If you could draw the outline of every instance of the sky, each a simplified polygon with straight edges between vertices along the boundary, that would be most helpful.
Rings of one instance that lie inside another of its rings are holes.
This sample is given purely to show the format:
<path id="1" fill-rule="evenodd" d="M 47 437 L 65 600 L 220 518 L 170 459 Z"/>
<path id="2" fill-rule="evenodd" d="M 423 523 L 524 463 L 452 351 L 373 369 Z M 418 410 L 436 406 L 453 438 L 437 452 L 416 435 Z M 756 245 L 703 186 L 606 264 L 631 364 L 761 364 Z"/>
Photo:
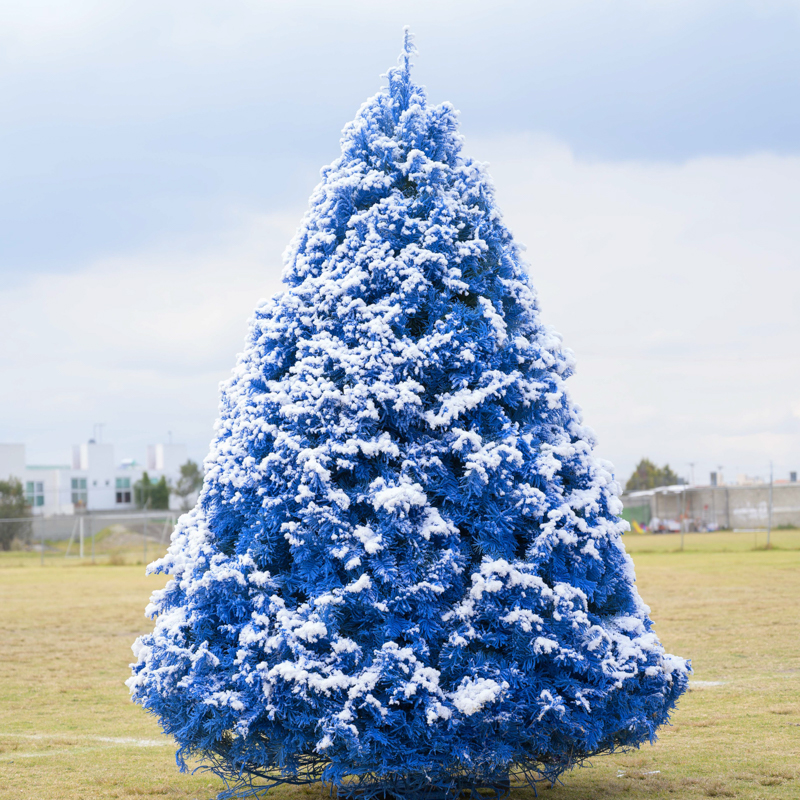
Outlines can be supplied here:
<path id="1" fill-rule="evenodd" d="M 450 101 L 460 110 L 466 154 L 489 164 L 499 206 L 525 253 L 544 316 L 578 357 L 570 392 L 598 437 L 598 450 L 623 481 L 644 456 L 700 483 L 720 466 L 726 481 L 743 474 L 784 478 L 800 466 L 800 8 L 798 0 L 553 0 L 546 2 L 329 2 L 243 0 L 17 1 L 0 5 L 0 442 L 25 442 L 30 463 L 67 463 L 71 445 L 89 439 L 98 423 L 119 458 L 143 459 L 148 442 L 186 442 L 190 456 L 202 460 L 214 430 L 219 382 L 227 377 L 243 344 L 247 319 L 258 300 L 281 289 L 282 252 L 297 227 L 322 166 L 337 157 L 340 132 L 397 58 L 404 24 L 411 25 L 419 51 L 413 71 L 433 102 Z"/>

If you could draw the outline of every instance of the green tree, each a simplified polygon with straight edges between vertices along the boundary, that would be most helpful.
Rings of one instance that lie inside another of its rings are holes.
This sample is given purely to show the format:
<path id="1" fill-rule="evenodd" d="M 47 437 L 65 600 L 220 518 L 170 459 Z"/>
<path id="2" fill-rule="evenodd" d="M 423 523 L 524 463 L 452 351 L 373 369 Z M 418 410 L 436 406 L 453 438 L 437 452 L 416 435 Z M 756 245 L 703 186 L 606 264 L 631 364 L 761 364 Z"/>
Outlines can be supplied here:
<path id="1" fill-rule="evenodd" d="M 146 471 L 142 475 L 142 479 L 134 484 L 134 501 L 138 507 L 143 508 L 165 510 L 169 508 L 169 501 L 170 487 L 163 475 L 158 481 L 152 481 Z"/>
<path id="2" fill-rule="evenodd" d="M 19 480 L 12 478 L 6 481 L 0 481 L 0 550 L 6 551 L 10 550 L 14 540 L 29 541 L 31 534 L 32 524 L 29 518 L 32 516 L 30 507 L 26 501 L 22 484 Z"/>
<path id="3" fill-rule="evenodd" d="M 656 488 L 662 486 L 675 485 L 683 482 L 667 464 L 660 468 L 647 458 L 642 458 L 624 487 L 626 491 L 636 491 Z"/>
<path id="4" fill-rule="evenodd" d="M 141 479 L 134 484 L 134 501 L 138 508 L 146 508 L 150 506 L 151 500 L 152 483 L 146 470 Z"/>
<path id="5" fill-rule="evenodd" d="M 165 477 L 161 476 L 159 480 L 151 485 L 151 502 L 150 507 L 154 509 L 167 510 L 169 506 L 170 487 Z"/>
<path id="6" fill-rule="evenodd" d="M 188 511 L 190 507 L 189 498 L 192 494 L 200 490 L 203 482 L 203 477 L 199 465 L 191 460 L 189 460 L 180 467 L 180 478 L 173 490 L 176 495 L 181 498 L 181 511 Z"/>
<path id="7" fill-rule="evenodd" d="M 153 508 L 161 510 L 165 510 L 169 508 L 169 496 L 171 488 L 163 474 L 157 481 L 151 481 L 149 476 L 146 472 L 142 472 L 142 479 L 133 484 L 133 501 L 140 508 Z"/>

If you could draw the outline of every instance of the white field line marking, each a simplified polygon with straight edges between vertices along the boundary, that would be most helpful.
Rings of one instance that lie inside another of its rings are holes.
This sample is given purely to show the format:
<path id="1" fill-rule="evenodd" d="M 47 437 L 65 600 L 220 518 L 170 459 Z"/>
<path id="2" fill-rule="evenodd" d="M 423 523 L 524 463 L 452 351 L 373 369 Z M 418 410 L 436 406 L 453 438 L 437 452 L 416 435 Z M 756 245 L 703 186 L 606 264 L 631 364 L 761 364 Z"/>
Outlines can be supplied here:
<path id="1" fill-rule="evenodd" d="M 0 762 L 12 762 L 17 759 L 45 757 L 67 754 L 74 754 L 77 752 L 89 752 L 101 749 L 96 747 L 77 747 L 79 748 L 57 749 L 29 752 L 20 752 L 16 751 L 0 754 Z"/>
<path id="2" fill-rule="evenodd" d="M 644 771 L 640 773 L 643 775 L 651 775 L 660 774 L 661 770 L 654 770 L 652 771 Z M 618 768 L 617 777 L 618 778 L 622 777 L 626 775 L 626 771 Z"/>
<path id="3" fill-rule="evenodd" d="M 689 688 L 699 688 L 721 686 L 726 685 L 727 681 L 709 681 L 689 680 Z"/>
<path id="4" fill-rule="evenodd" d="M 152 747 L 171 746 L 174 744 L 170 741 L 144 739 L 128 738 L 106 737 L 89 737 L 96 741 L 120 745 L 129 745 L 137 747 Z"/>
<path id="5" fill-rule="evenodd" d="M 84 735 L 75 735 L 67 733 L 45 734 L 24 734 L 4 733 L 0 732 L 0 737 L 31 740 L 60 739 L 64 738 L 85 741 L 94 741 L 123 746 L 146 747 L 150 747 L 173 746 L 173 741 L 165 739 L 159 740 L 145 739 L 141 739 L 126 737 L 108 737 Z"/>

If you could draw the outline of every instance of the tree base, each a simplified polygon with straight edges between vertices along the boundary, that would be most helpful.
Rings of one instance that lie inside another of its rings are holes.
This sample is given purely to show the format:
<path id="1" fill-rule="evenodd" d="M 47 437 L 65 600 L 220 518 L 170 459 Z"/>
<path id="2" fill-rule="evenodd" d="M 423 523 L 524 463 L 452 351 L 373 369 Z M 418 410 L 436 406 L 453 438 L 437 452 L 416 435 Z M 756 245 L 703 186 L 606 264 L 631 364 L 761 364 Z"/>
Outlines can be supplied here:
<path id="1" fill-rule="evenodd" d="M 456 798 L 468 798 L 472 800 L 502 800 L 509 795 L 511 787 L 510 777 L 506 776 L 480 783 L 464 780 L 455 780 L 447 785 L 431 784 L 423 774 L 416 778 L 409 778 L 390 787 L 382 787 L 378 785 L 355 785 L 351 788 L 341 786 L 337 791 L 337 800 L 456 800 Z"/>

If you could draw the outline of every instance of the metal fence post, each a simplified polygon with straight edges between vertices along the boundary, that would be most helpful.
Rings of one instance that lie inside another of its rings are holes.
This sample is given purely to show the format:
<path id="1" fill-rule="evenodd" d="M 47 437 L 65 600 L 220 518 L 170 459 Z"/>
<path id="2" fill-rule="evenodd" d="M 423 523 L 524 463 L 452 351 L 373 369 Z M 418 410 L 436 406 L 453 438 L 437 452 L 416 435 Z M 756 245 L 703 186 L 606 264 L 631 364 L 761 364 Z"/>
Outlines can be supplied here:
<path id="1" fill-rule="evenodd" d="M 79 555 L 82 560 L 84 556 L 84 517 L 81 515 L 79 525 Z"/>

